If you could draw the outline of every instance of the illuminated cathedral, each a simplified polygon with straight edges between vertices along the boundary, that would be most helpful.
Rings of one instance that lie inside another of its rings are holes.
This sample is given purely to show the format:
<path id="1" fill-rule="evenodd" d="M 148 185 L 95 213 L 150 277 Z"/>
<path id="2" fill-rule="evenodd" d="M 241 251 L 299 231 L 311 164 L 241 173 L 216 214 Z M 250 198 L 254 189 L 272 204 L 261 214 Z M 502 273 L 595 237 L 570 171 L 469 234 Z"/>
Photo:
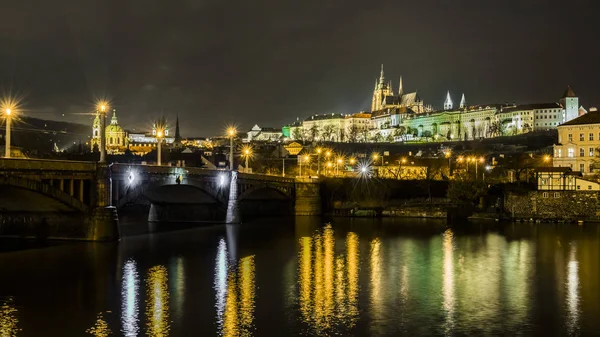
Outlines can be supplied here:
<path id="1" fill-rule="evenodd" d="M 425 106 L 423 102 L 416 91 L 405 93 L 403 89 L 403 82 L 400 76 L 398 92 L 394 92 L 391 81 L 386 83 L 384 74 L 383 63 L 381 66 L 380 78 L 375 80 L 375 86 L 373 94 L 371 110 L 372 112 L 398 108 L 404 108 L 409 109 L 416 113 L 424 113 L 433 111 L 432 106 Z"/>

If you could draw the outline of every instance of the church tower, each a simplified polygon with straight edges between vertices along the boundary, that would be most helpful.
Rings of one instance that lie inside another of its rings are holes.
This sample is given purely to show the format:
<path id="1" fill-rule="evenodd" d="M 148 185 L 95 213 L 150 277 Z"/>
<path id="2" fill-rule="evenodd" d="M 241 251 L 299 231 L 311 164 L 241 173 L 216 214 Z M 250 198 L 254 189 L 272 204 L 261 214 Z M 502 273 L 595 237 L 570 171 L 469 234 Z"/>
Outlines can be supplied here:
<path id="1" fill-rule="evenodd" d="M 453 106 L 453 103 L 451 98 L 450 95 L 449 90 L 447 93 L 446 99 L 444 103 L 444 110 L 452 110 Z"/>
<path id="2" fill-rule="evenodd" d="M 399 96 L 401 97 L 403 94 L 403 83 L 402 76 L 400 76 L 399 83 Z"/>
<path id="3" fill-rule="evenodd" d="M 464 93 L 463 92 L 462 97 L 460 103 L 459 108 L 462 109 L 466 108 L 466 101 Z"/>
<path id="4" fill-rule="evenodd" d="M 91 140 L 90 145 L 92 151 L 94 150 L 94 146 L 97 145 L 99 150 L 100 142 L 100 135 L 101 123 L 100 118 L 99 111 L 96 111 L 95 120 L 94 118 L 93 125 L 92 136 Z"/>
<path id="5" fill-rule="evenodd" d="M 579 116 L 579 103 L 578 98 L 570 86 L 568 86 L 561 98 L 559 102 L 565 111 L 565 123 Z"/>
<path id="6" fill-rule="evenodd" d="M 179 126 L 179 118 L 177 113 L 176 122 L 175 139 L 174 141 L 177 143 L 180 143 L 181 141 L 180 131 Z"/>
<path id="7" fill-rule="evenodd" d="M 371 111 L 375 111 L 383 109 L 383 102 L 386 96 L 393 96 L 394 94 L 392 90 L 391 83 L 386 83 L 384 74 L 383 63 L 381 66 L 380 76 L 378 82 L 376 79 L 376 82 L 372 100 L 372 104 Z"/>

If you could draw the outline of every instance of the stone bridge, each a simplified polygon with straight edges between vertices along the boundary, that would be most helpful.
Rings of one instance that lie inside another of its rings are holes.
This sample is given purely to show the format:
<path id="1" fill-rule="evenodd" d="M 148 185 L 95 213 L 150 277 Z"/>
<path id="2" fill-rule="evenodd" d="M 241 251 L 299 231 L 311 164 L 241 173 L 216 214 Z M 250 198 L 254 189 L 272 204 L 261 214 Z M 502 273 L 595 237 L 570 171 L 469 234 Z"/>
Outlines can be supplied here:
<path id="1" fill-rule="evenodd" d="M 111 240 L 119 237 L 118 213 L 127 214 L 131 210 L 141 211 L 149 221 L 172 222 L 187 222 L 192 221 L 238 223 L 256 216 L 283 215 L 311 215 L 320 213 L 319 185 L 317 181 L 274 176 L 195 168 L 119 164 L 31 159 L 0 159 L 0 236 L 14 236 L 18 237 L 45 236 L 60 238 L 79 238 L 89 240 Z"/>

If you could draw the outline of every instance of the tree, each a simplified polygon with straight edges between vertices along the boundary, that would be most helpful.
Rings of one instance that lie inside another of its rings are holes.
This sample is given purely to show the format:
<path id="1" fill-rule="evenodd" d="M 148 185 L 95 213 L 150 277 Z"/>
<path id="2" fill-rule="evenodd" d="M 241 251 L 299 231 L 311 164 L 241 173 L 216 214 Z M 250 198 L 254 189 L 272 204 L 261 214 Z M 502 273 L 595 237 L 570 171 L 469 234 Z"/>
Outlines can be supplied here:
<path id="1" fill-rule="evenodd" d="M 502 122 L 498 120 L 496 120 L 490 124 L 489 132 L 490 136 L 494 137 L 495 136 L 503 136 L 505 132 L 505 124 Z"/>
<path id="2" fill-rule="evenodd" d="M 322 132 L 321 131 L 322 137 L 322 139 L 326 141 L 332 141 L 332 139 L 335 134 L 336 129 L 334 125 L 329 124 L 324 126 Z"/>
<path id="3" fill-rule="evenodd" d="M 300 127 L 296 127 L 292 132 L 292 137 L 294 140 L 298 140 L 302 141 L 304 140 L 303 133 Z"/>
<path id="4" fill-rule="evenodd" d="M 394 142 L 394 137 L 392 133 L 387 133 L 389 134 L 385 137 L 385 141 L 390 143 Z"/>
<path id="5" fill-rule="evenodd" d="M 319 136 L 320 131 L 317 125 L 315 124 L 313 124 L 309 130 L 309 133 L 310 141 L 316 141 L 318 136 Z"/>
<path id="6" fill-rule="evenodd" d="M 475 181 L 463 176 L 460 176 L 450 182 L 447 192 L 447 197 L 451 202 L 458 203 L 469 203 L 473 204 L 478 203 L 480 197 L 485 196 L 487 192 L 487 186 L 484 182 L 475 180 Z"/>
<path id="7" fill-rule="evenodd" d="M 353 124 L 349 126 L 347 131 L 346 133 L 348 142 L 353 143 L 357 142 L 359 134 L 359 127 L 354 124 Z"/>
<path id="8" fill-rule="evenodd" d="M 428 130 L 426 130 L 422 132 L 422 137 L 426 139 L 427 140 L 432 137 L 432 132 Z"/>
<path id="9" fill-rule="evenodd" d="M 367 128 L 363 128 L 359 130 L 360 138 L 361 141 L 363 142 L 367 142 L 369 139 L 369 130 Z"/>
<path id="10" fill-rule="evenodd" d="M 382 142 L 383 138 L 382 134 L 380 133 L 382 132 L 376 132 L 373 136 L 371 140 L 374 142 Z"/>
<path id="11" fill-rule="evenodd" d="M 402 126 L 400 126 L 394 131 L 394 135 L 395 137 L 399 137 L 403 140 L 405 140 L 406 132 L 406 127 Z"/>

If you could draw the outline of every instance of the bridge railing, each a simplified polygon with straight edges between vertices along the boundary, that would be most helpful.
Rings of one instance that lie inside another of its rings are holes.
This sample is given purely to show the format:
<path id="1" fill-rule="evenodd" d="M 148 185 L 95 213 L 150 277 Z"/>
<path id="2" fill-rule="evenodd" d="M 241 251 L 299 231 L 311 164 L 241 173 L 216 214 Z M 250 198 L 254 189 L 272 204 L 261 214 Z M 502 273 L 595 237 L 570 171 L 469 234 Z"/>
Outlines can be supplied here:
<path id="1" fill-rule="evenodd" d="M 71 161 L 57 160 L 35 159 L 13 158 L 0 158 L 0 171 L 21 171 L 30 170 L 53 171 L 95 171 L 97 166 L 97 162 Z"/>

